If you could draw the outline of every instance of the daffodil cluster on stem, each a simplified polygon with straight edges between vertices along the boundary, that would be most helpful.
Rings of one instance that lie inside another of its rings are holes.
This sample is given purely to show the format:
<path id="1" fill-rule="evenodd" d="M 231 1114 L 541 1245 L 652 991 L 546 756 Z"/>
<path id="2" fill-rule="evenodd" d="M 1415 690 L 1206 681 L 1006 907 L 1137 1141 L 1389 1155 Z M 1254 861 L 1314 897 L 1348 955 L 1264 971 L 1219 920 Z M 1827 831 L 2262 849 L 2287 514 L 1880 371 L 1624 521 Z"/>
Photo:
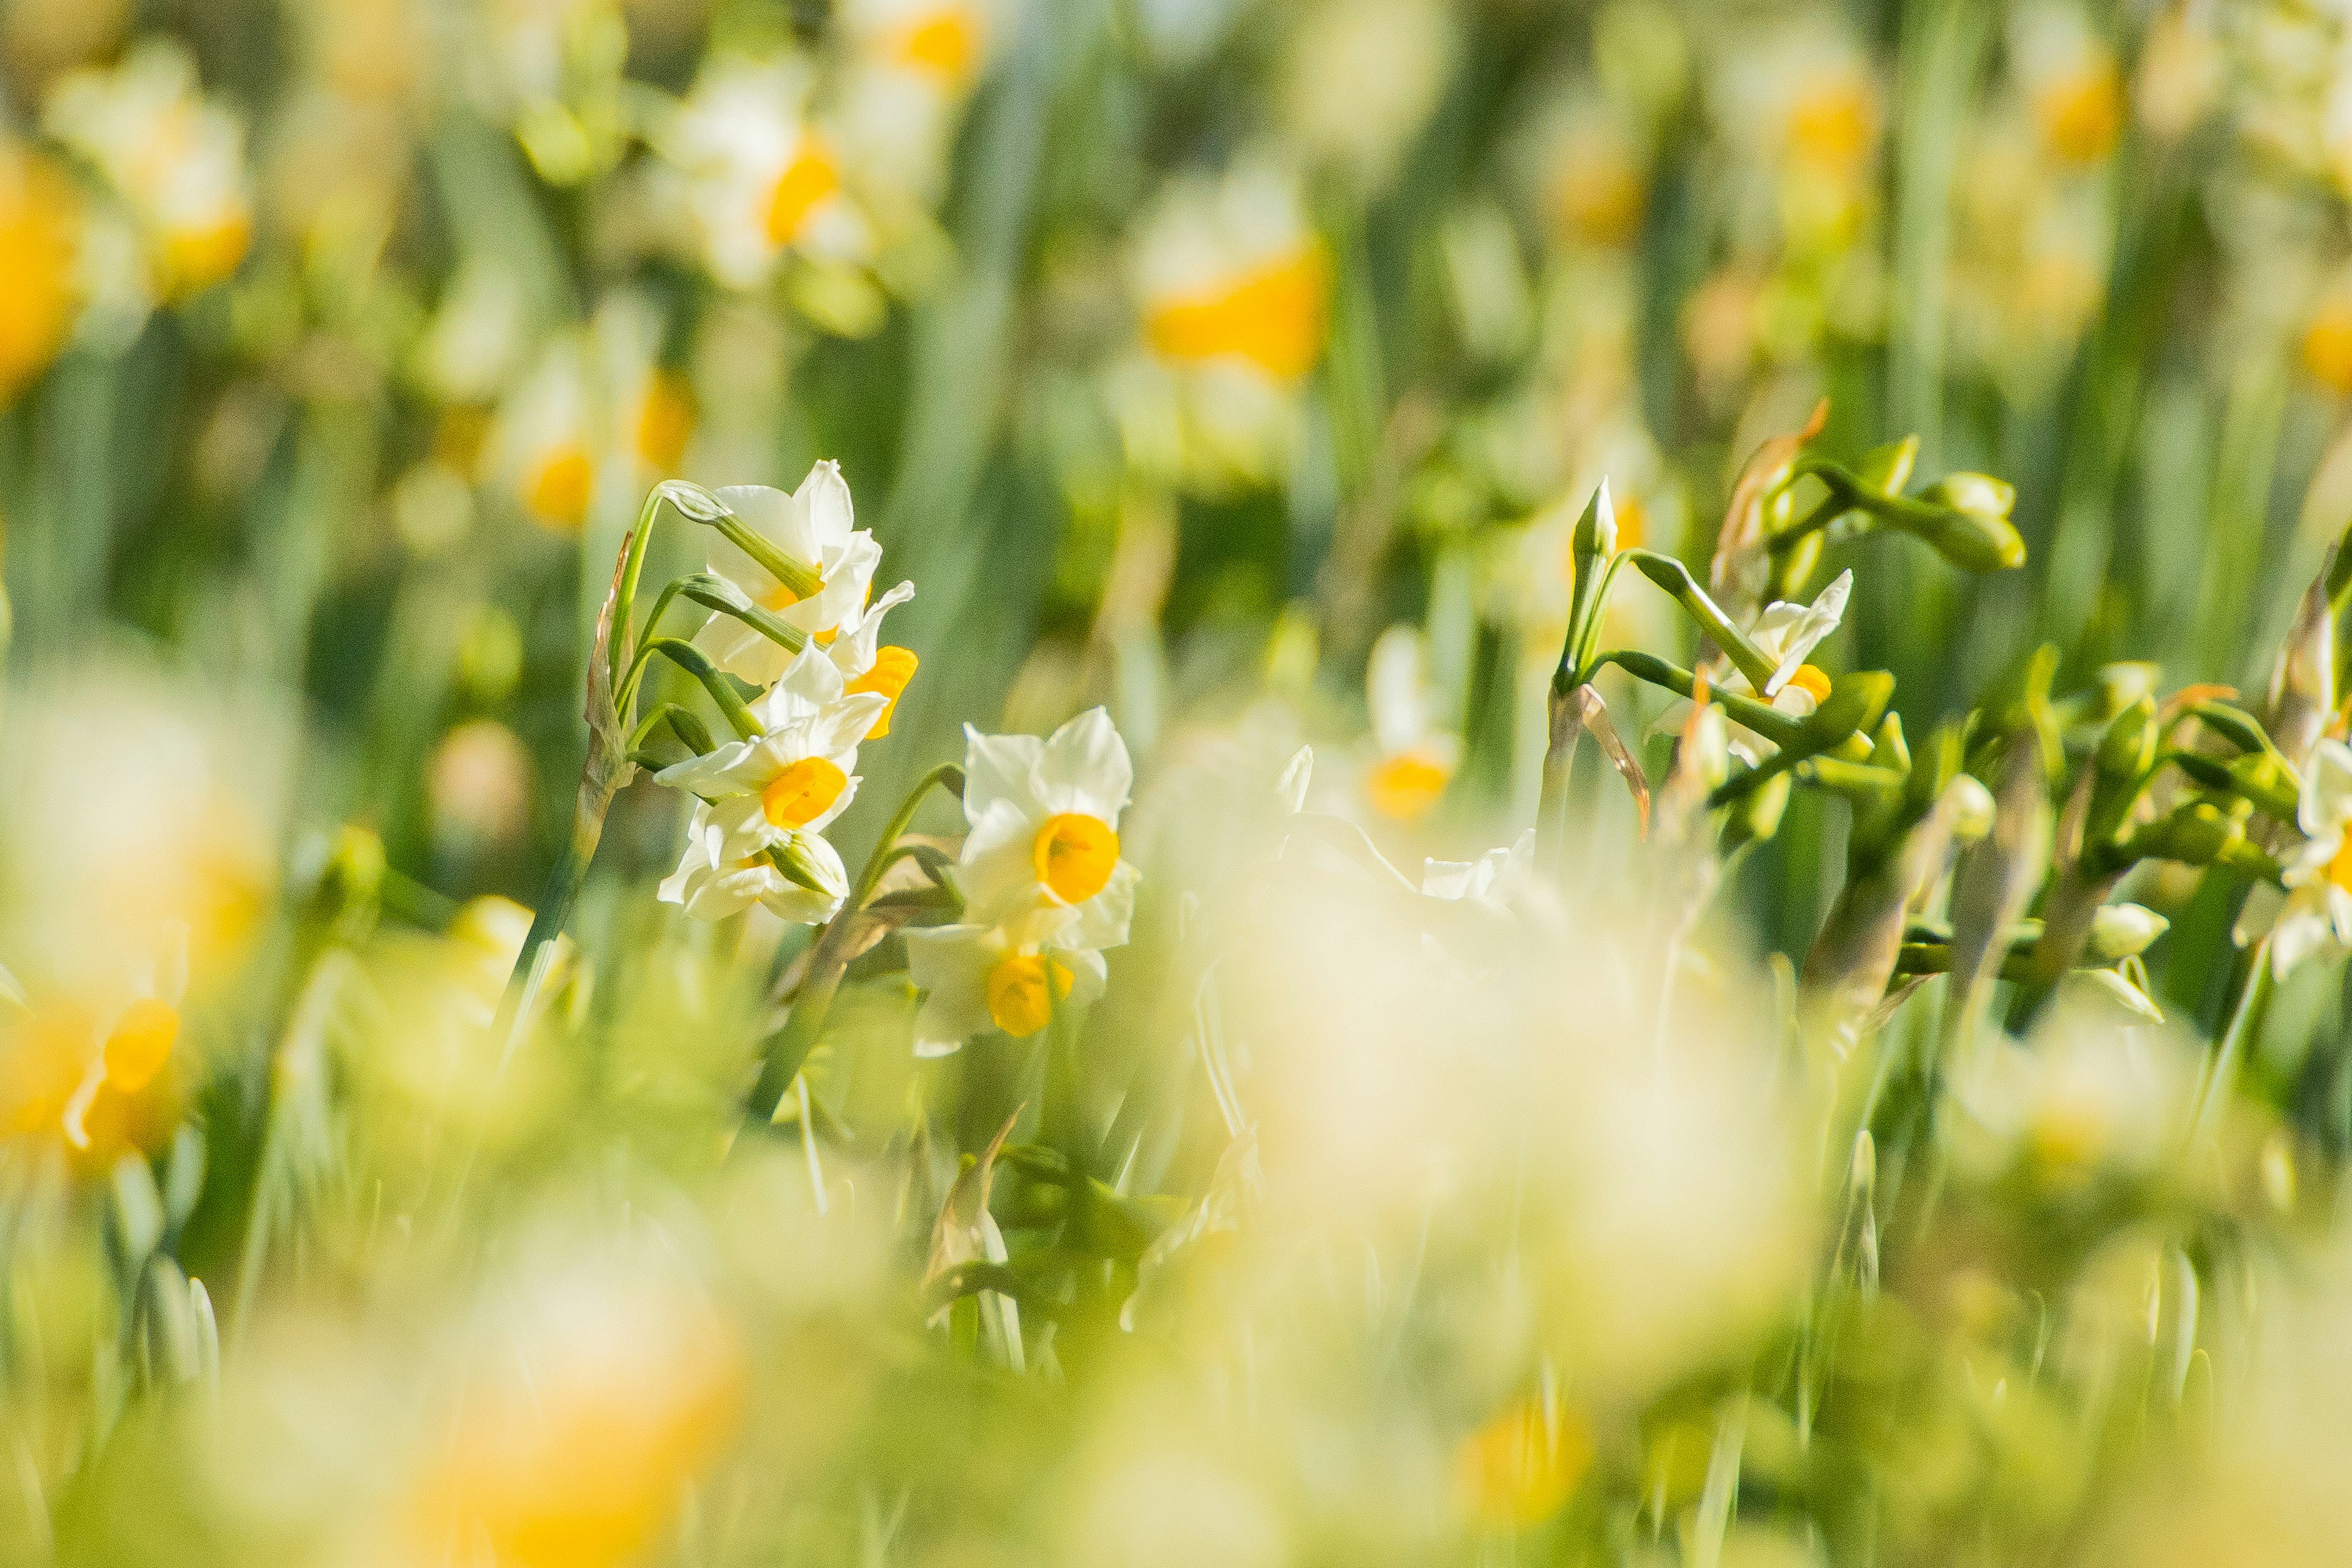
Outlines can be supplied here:
<path id="1" fill-rule="evenodd" d="M 880 548 L 855 521 L 851 494 L 835 464 L 820 461 L 796 491 L 666 484 L 655 489 L 619 561 L 588 675 L 589 749 L 574 834 L 515 970 L 503 1024 L 509 1028 L 532 999 L 614 796 L 640 768 L 694 800 L 681 859 L 657 895 L 698 919 L 720 920 L 760 905 L 784 921 L 820 928 L 801 967 L 779 1059 L 793 1068 L 814 1043 L 847 963 L 876 920 L 887 930 L 920 915 L 944 921 L 906 933 L 914 982 L 928 994 L 917 1033 L 926 1053 L 943 1054 L 986 1028 L 1023 1039 L 1046 1029 L 1065 1002 L 1087 1003 L 1105 983 L 1104 951 L 1127 942 L 1138 872 L 1120 857 L 1118 829 L 1134 778 L 1127 749 L 1104 710 L 1088 711 L 1047 738 L 985 735 L 969 728 L 965 764 L 933 769 L 908 795 L 855 879 L 825 831 L 856 798 L 859 748 L 888 735 L 894 705 L 919 665 L 913 651 L 880 642 L 886 614 L 914 595 L 909 583 L 873 595 Z M 706 569 L 668 583 L 642 619 L 633 610 L 651 528 L 668 511 L 714 532 Z M 959 858 L 912 853 L 900 841 L 933 785 L 961 794 L 971 828 Z M 656 659 L 692 678 L 731 735 L 714 736 L 702 706 L 667 700 L 639 709 Z M 911 861 L 929 886 L 876 906 L 887 871 Z M 690 638 L 664 630 L 667 613 L 682 598 L 706 611 Z"/>

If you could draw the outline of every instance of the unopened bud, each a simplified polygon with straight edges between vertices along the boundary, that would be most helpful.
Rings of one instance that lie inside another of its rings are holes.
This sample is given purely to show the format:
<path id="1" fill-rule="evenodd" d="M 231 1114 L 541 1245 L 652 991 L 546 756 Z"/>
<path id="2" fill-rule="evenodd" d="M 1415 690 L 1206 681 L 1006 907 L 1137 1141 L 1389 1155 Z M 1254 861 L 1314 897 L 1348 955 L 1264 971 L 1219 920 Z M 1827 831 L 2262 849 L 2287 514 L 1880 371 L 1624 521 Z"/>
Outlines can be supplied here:
<path id="1" fill-rule="evenodd" d="M 1996 817 L 1997 805 L 1990 789 L 1971 773 L 1958 774 L 1947 787 L 1940 803 L 1948 818 L 1954 840 L 1965 845 L 1980 841 L 1990 833 Z"/>
<path id="2" fill-rule="evenodd" d="M 2137 778 L 2153 763 L 2157 738 L 2156 708 L 2152 696 L 2144 695 L 2116 715 L 2104 733 L 2096 755 L 2096 768 L 2103 776 L 2121 781 Z"/>
<path id="3" fill-rule="evenodd" d="M 1583 578 L 1588 562 L 1605 561 L 1617 552 L 1618 531 L 1606 478 L 1602 479 L 1574 528 L 1571 543 L 1580 582 Z"/>
<path id="4" fill-rule="evenodd" d="M 1914 531 L 1954 565 L 1971 572 L 1987 573 L 2021 566 L 2027 555 L 2022 539 L 2009 519 L 2015 490 L 2007 483 L 1980 474 L 1958 473 L 1947 476 L 1917 499 L 1933 512 L 1911 526 Z"/>
<path id="5" fill-rule="evenodd" d="M 2106 965 L 2142 952 L 2168 929 L 2168 919 L 2138 904 L 2126 902 L 2102 906 L 2095 911 L 2085 952 L 2085 962 L 2095 965 Z"/>
<path id="6" fill-rule="evenodd" d="M 838 861 L 815 856 L 808 847 L 812 836 L 795 831 L 772 851 L 772 863 L 793 884 L 835 900 L 845 900 L 850 889 Z"/>

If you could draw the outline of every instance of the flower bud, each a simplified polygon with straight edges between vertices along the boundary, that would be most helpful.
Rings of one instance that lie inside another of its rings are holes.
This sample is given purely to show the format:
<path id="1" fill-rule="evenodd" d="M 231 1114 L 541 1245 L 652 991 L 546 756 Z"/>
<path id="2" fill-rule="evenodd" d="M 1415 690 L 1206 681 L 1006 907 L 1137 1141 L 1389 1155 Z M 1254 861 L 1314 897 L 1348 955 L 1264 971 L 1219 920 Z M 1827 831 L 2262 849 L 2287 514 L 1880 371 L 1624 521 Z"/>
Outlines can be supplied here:
<path id="1" fill-rule="evenodd" d="M 2156 707 L 2152 696 L 2143 695 L 2116 716 L 2102 737 L 2096 754 L 2095 767 L 2102 777 L 2124 782 L 2137 778 L 2153 763 L 2157 739 Z"/>
<path id="2" fill-rule="evenodd" d="M 1944 558 L 1961 569 L 1983 574 L 2021 566 L 2026 553 L 2023 540 L 2009 519 L 2015 494 L 2011 485 L 1985 475 L 1963 472 L 1948 475 L 1918 498 L 1920 503 L 1933 510 L 1930 517 L 1908 526 Z"/>
<path id="3" fill-rule="evenodd" d="M 2095 913 L 2084 961 L 2091 965 L 2106 965 L 2142 952 L 2168 929 L 2168 918 L 2136 903 L 2126 902 L 2101 906 Z"/>
<path id="4" fill-rule="evenodd" d="M 1579 520 L 1572 534 L 1571 545 L 1580 583 L 1584 579 L 1588 562 L 1605 561 L 1616 552 L 1618 535 L 1608 484 L 1604 477 Z"/>
<path id="5" fill-rule="evenodd" d="M 813 836 L 795 831 L 772 851 L 772 861 L 780 871 L 795 885 L 836 900 L 845 899 L 850 890 L 836 861 L 830 863 L 813 855 L 806 845 Z"/>
<path id="6" fill-rule="evenodd" d="M 1979 842 L 1990 833 L 1998 808 L 1990 789 L 1972 774 L 1959 773 L 1948 785 L 1941 801 L 1942 808 L 1948 814 L 1953 839 L 1965 845 Z"/>

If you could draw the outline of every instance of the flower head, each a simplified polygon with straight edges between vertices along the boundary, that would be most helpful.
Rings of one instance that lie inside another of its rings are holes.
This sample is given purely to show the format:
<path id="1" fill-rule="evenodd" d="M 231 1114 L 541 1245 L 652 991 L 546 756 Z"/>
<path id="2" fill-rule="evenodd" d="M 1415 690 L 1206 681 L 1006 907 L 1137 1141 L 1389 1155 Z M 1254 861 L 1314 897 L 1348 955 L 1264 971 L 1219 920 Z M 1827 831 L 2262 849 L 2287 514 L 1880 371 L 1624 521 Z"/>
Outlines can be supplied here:
<path id="1" fill-rule="evenodd" d="M 809 120 L 806 110 L 812 81 L 805 63 L 788 56 L 762 61 L 728 58 L 705 69 L 670 127 L 663 151 L 687 180 L 687 199 L 703 239 L 707 263 L 714 278 L 731 287 L 748 289 L 764 283 L 786 251 L 833 260 L 859 259 L 872 247 L 869 222 L 845 190 L 840 162 L 830 142 Z"/>
<path id="2" fill-rule="evenodd" d="M 1131 917 L 1134 878 L 1113 879 L 1101 894 L 1079 905 L 1043 904 L 1027 906 L 999 924 L 961 923 L 906 932 L 911 980 L 926 995 L 916 1023 L 917 1052 L 929 1057 L 951 1052 L 973 1034 L 993 1027 L 1014 1038 L 1025 1038 L 1046 1027 L 1059 1005 L 1085 1005 L 1101 993 L 1108 974 L 1101 950 L 1125 943 Z"/>
<path id="3" fill-rule="evenodd" d="M 231 112 L 200 96 L 194 61 L 176 45 L 151 40 L 139 46 L 111 70 L 78 70 L 60 81 L 48 104 L 47 121 L 54 134 L 90 161 L 131 208 L 142 231 L 160 292 L 174 298 L 195 292 L 228 276 L 244 256 L 251 239 L 252 216 L 243 159 L 243 127 Z"/>
<path id="4" fill-rule="evenodd" d="M 2339 741 L 2324 739 L 2316 743 L 2304 771 L 2296 822 L 2304 841 L 2282 857 L 2286 894 L 2278 903 L 2270 935 L 2270 956 L 2274 973 L 2282 977 L 2312 954 L 2352 947 L 2352 750 Z"/>
<path id="5" fill-rule="evenodd" d="M 1034 909 L 1071 909 L 1083 913 L 1091 947 L 1124 942 L 1136 869 L 1121 858 L 1118 828 L 1133 781 L 1132 766 L 1124 744 L 1104 709 L 1096 708 L 1065 724 L 1051 736 L 985 735 L 967 726 L 965 807 L 971 829 L 953 876 L 971 918 L 982 922 L 1014 921 Z"/>
<path id="6" fill-rule="evenodd" d="M 811 644 L 751 709 L 762 732 L 662 770 L 656 781 L 700 797 L 679 869 L 662 884 L 661 897 L 705 918 L 719 918 L 759 900 L 787 919 L 810 922 L 829 918 L 848 890 L 839 858 L 821 835 L 856 796 L 856 748 L 889 701 L 878 692 L 847 693 L 840 672 L 823 650 Z"/>
<path id="7" fill-rule="evenodd" d="M 1367 695 L 1377 756 L 1365 777 L 1365 788 L 1372 810 L 1387 819 L 1410 824 L 1425 816 L 1441 800 L 1459 763 L 1460 738 L 1436 724 L 1436 697 L 1427 675 L 1425 649 L 1419 633 L 1409 626 L 1389 627 L 1375 645 L 1367 668 Z"/>
<path id="8" fill-rule="evenodd" d="M 912 595 L 890 596 L 869 612 L 866 603 L 881 550 L 868 531 L 856 528 L 852 496 L 836 463 L 827 460 L 815 463 L 797 490 L 789 493 L 765 486 L 724 487 L 715 493 L 743 523 L 790 560 L 812 567 L 821 583 L 818 591 L 803 600 L 739 548 L 722 538 L 715 539 L 709 563 L 711 572 L 730 581 L 751 600 L 821 644 L 854 628 L 864 633 L 890 605 Z M 726 671 L 763 685 L 777 679 L 790 656 L 775 643 L 732 617 L 714 614 L 697 635 L 695 643 Z M 863 677 L 866 668 L 844 672 Z"/>

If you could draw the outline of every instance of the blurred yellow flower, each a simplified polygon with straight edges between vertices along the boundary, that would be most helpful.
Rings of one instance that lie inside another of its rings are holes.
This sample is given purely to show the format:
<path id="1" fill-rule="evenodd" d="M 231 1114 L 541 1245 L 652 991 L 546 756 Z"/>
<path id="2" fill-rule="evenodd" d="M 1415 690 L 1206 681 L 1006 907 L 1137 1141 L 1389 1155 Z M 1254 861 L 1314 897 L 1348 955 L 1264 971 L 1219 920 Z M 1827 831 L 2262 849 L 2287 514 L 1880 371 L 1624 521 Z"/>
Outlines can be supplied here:
<path id="1" fill-rule="evenodd" d="M 0 400 L 5 400 L 43 370 L 61 347 L 75 319 L 79 291 L 75 275 L 77 205 L 68 183 L 47 163 L 14 142 L 0 143 L 0 276 L 7 284 L 0 292 Z"/>
<path id="2" fill-rule="evenodd" d="M 482 1326 L 479 1344 L 496 1349 L 467 1389 L 447 1448 L 425 1468 L 413 1497 L 400 1563 L 488 1562 L 504 1568 L 616 1568 L 639 1561 L 677 1510 L 685 1489 L 710 1464 L 737 1426 L 742 1406 L 743 1356 L 730 1325 L 656 1273 L 649 1258 L 604 1268 L 579 1268 L 531 1282 Z"/>
<path id="3" fill-rule="evenodd" d="M 2305 327 L 2300 346 L 2303 366 L 2314 379 L 2338 395 L 2352 393 L 2352 289 L 2337 288 L 2327 292 L 2316 303 Z"/>
<path id="4" fill-rule="evenodd" d="M 1558 1510 L 1589 1469 L 1592 1458 L 1592 1440 L 1569 1410 L 1548 1407 L 1542 1399 L 1528 1398 L 1506 1408 L 1463 1441 L 1456 1460 L 1459 1486 L 1466 1511 L 1481 1525 L 1500 1530 L 1522 1529 L 1540 1522 Z"/>

